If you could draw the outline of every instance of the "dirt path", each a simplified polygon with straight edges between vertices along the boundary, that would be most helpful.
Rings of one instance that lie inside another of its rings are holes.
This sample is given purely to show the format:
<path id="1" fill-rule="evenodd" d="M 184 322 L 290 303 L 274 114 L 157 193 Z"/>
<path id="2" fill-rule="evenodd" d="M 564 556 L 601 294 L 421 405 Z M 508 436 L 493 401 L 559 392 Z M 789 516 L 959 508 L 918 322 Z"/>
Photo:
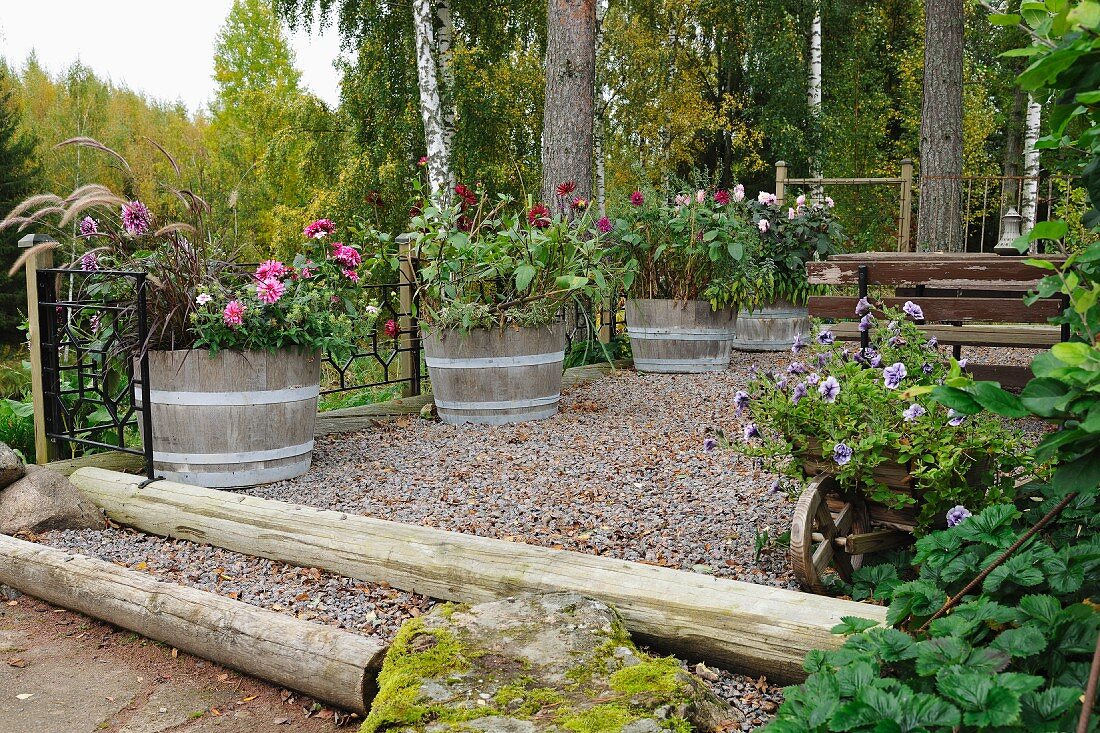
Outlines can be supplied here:
<path id="1" fill-rule="evenodd" d="M 192 733 L 215 730 L 224 733 L 349 733 L 359 720 L 343 720 L 344 716 L 309 699 L 184 653 L 82 615 L 57 608 L 24 595 L 14 600 L 0 600 L 0 733 Z"/>

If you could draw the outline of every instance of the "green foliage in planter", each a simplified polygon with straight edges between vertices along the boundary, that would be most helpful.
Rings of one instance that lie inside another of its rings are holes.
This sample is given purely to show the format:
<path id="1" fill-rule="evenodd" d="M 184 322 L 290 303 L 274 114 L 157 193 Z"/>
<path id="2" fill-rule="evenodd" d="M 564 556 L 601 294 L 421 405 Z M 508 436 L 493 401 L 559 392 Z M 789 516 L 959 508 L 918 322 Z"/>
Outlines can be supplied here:
<path id="1" fill-rule="evenodd" d="M 802 459 L 810 454 L 833 468 L 842 487 L 860 490 L 870 500 L 899 509 L 919 504 L 918 533 L 943 522 L 946 511 L 959 504 L 977 509 L 1012 497 L 1012 474 L 1027 461 L 1018 436 L 997 420 L 983 420 L 955 414 L 918 391 L 961 374 L 959 363 L 942 354 L 934 341 L 928 341 L 905 313 L 890 309 L 877 312 L 882 323 L 871 328 L 872 346 L 865 352 L 836 345 L 832 333 L 824 326 L 810 346 L 800 338 L 794 349 L 801 356 L 783 372 L 758 375 L 745 393 L 735 397 L 740 409 L 747 406 L 751 422 L 745 426 L 746 451 L 763 458 L 772 470 L 803 478 Z M 891 461 L 906 466 L 913 479 L 913 495 L 898 492 L 882 482 L 875 471 Z M 875 319 L 868 302 L 866 319 Z"/>
<path id="2" fill-rule="evenodd" d="M 1024 731 L 1039 733 L 1072 730 L 1081 709 L 1081 697 L 1100 625 L 1100 614 L 1091 598 L 1100 592 L 1100 512 L 1096 490 L 1084 492 L 1043 533 L 1028 542 L 950 613 L 932 622 L 926 632 L 917 631 L 925 621 L 1063 497 L 1057 490 L 1037 484 L 1018 504 L 994 505 L 951 528 L 924 536 L 915 547 L 916 578 L 902 584 L 880 565 L 856 571 L 856 587 L 874 572 L 893 587 L 880 589 L 876 596 L 891 600 L 887 622 L 898 628 L 879 628 L 874 621 L 848 617 L 833 632 L 849 635 L 840 650 L 810 652 L 804 664 L 810 676 L 803 685 L 789 688 L 776 720 L 765 729 L 770 733 L 830 731 L 927 731 L 931 732 Z M 1090 731 L 1100 730 L 1100 719 L 1095 716 Z"/>
<path id="3" fill-rule="evenodd" d="M 630 297 L 641 299 L 710 300 L 716 309 L 731 304 L 723 291 L 713 290 L 714 284 L 734 276 L 734 272 L 745 251 L 745 243 L 751 237 L 750 226 L 741 201 L 744 195 L 743 187 L 738 187 L 734 193 L 701 189 L 677 193 L 670 202 L 667 196 L 652 187 L 634 191 L 620 207 L 611 225 L 617 254 L 638 275 L 625 282 Z"/>
<path id="4" fill-rule="evenodd" d="M 508 323 L 528 327 L 544 326 L 558 318 L 563 306 L 574 301 L 593 303 L 616 291 L 628 271 L 614 261 L 605 243 L 603 230 L 595 224 L 587 201 L 570 197 L 570 184 L 561 184 L 553 212 L 548 205 L 529 201 L 525 210 L 517 210 L 511 197 L 501 195 L 495 202 L 459 183 L 451 197 L 433 197 L 414 210 L 409 235 L 409 255 L 418 265 L 415 272 L 420 318 L 430 326 L 446 329 L 488 328 Z"/>
<path id="5" fill-rule="evenodd" d="M 761 192 L 756 199 L 740 202 L 740 214 L 749 225 L 737 229 L 737 242 L 743 246 L 744 256 L 739 266 L 726 277 L 715 281 L 706 292 L 708 298 L 737 305 L 750 310 L 782 300 L 804 306 L 809 296 L 818 292 L 807 283 L 806 262 L 824 258 L 841 250 L 847 236 L 833 216 L 833 200 L 827 196 L 823 202 L 811 203 L 802 194 L 796 198 L 793 206 L 784 206 L 771 193 Z"/>

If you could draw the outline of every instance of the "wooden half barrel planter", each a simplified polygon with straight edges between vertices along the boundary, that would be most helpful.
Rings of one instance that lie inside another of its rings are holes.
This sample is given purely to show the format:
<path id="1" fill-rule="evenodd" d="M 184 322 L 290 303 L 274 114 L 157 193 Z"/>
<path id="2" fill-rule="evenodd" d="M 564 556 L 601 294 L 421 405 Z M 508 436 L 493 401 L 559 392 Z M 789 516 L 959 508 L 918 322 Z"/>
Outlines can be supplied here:
<path id="1" fill-rule="evenodd" d="M 475 423 L 497 425 L 545 419 L 557 413 L 560 400 L 565 349 L 565 323 L 557 322 L 541 327 L 474 328 L 468 331 L 432 329 L 424 335 L 423 346 L 437 412 L 443 422 L 449 424 Z"/>
<path id="2" fill-rule="evenodd" d="M 790 535 L 790 558 L 793 572 L 804 587 L 819 593 L 826 590 L 822 577 L 830 566 L 846 582 L 852 582 L 852 572 L 861 566 L 865 554 L 908 545 L 914 541 L 913 534 L 920 509 L 919 495 L 916 504 L 902 509 L 894 509 L 866 498 L 860 490 L 841 487 L 835 475 L 838 466 L 821 456 L 821 444 L 812 439 L 806 449 L 798 452 L 797 457 L 805 474 L 812 477 L 799 499 L 793 514 Z M 894 461 L 886 461 L 875 468 L 873 478 L 898 492 L 914 496 L 914 481 L 907 466 Z"/>
<path id="3" fill-rule="evenodd" d="M 751 310 L 743 309 L 738 313 L 737 326 L 737 335 L 733 347 L 740 351 L 761 352 L 776 352 L 790 349 L 798 334 L 809 340 L 812 327 L 806 306 L 797 306 L 790 302 L 782 300 L 759 306 Z"/>
<path id="4" fill-rule="evenodd" d="M 321 359 L 319 353 L 299 350 L 260 351 L 219 351 L 212 358 L 207 350 L 149 351 L 150 396 L 153 433 L 153 458 L 156 475 L 175 481 L 212 488 L 230 488 L 256 485 L 298 477 L 310 469 L 314 441 Z"/>
<path id="5" fill-rule="evenodd" d="M 737 315 L 735 309 L 725 308 L 714 311 L 709 302 L 698 300 L 680 301 L 669 299 L 631 299 L 626 302 L 627 327 L 635 367 L 639 372 L 662 373 L 698 373 L 722 371 L 728 368 L 731 349 L 737 330 Z"/>

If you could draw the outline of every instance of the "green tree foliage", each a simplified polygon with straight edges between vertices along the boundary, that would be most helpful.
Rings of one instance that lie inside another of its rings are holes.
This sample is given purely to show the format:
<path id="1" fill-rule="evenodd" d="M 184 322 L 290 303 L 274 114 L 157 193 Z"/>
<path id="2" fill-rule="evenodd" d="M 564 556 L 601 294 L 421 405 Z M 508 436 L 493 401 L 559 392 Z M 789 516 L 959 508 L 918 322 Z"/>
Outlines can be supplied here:
<path id="1" fill-rule="evenodd" d="M 7 211 L 29 194 L 37 178 L 38 171 L 33 159 L 35 144 L 34 138 L 21 127 L 21 116 L 14 81 L 8 67 L 0 61 L 0 210 Z M 6 278 L 0 275 L 0 341 L 13 341 L 18 339 L 18 325 L 21 318 L 20 313 L 25 310 L 25 288 L 23 277 Z M 0 233 L 0 269 L 5 273 L 18 257 L 18 232 L 8 230 Z"/>
<path id="2" fill-rule="evenodd" d="M 303 129 L 311 124 L 327 127 L 329 114 L 322 104 L 302 90 L 288 38 L 270 3 L 263 0 L 236 0 L 216 39 L 214 62 L 216 88 L 206 140 L 211 154 L 211 168 L 206 189 L 222 230 L 232 233 L 232 242 L 257 256 L 269 254 L 280 235 L 287 236 L 286 228 L 305 216 L 287 217 L 288 210 L 304 210 L 313 196 L 309 182 L 316 135 Z"/>

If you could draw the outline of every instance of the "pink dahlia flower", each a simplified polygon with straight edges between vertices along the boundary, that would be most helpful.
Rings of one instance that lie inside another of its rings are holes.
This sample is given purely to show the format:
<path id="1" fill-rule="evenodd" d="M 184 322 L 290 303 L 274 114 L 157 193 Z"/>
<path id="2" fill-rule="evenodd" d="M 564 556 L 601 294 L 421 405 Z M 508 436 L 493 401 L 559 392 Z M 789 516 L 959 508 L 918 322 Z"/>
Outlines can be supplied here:
<path id="1" fill-rule="evenodd" d="M 717 190 L 714 194 L 713 198 L 715 203 L 721 205 L 725 205 L 730 203 L 730 195 L 727 191 L 723 190 Z"/>
<path id="2" fill-rule="evenodd" d="M 361 255 L 356 249 L 340 242 L 335 242 L 332 246 L 332 258 L 340 262 L 348 267 L 357 267 L 361 262 Z"/>
<path id="3" fill-rule="evenodd" d="M 599 232 L 605 234 L 609 233 L 612 229 L 612 224 L 607 216 L 603 216 L 596 222 L 596 226 Z"/>
<path id="4" fill-rule="evenodd" d="M 745 197 L 745 190 L 743 184 L 737 184 L 734 188 L 733 199 L 738 202 L 742 201 Z"/>
<path id="5" fill-rule="evenodd" d="M 641 191 L 636 190 L 631 193 L 630 197 L 630 201 L 633 206 L 639 207 L 644 204 L 644 196 Z"/>
<path id="6" fill-rule="evenodd" d="M 82 237 L 90 237 L 99 233 L 98 226 L 98 222 L 92 216 L 86 216 L 81 221 L 79 225 L 79 230 Z"/>
<path id="7" fill-rule="evenodd" d="M 256 292 L 258 299 L 267 304 L 272 304 L 279 300 L 285 292 L 285 286 L 281 281 L 274 277 L 270 277 L 258 282 L 256 286 Z"/>
<path id="8" fill-rule="evenodd" d="M 151 225 L 151 215 L 147 208 L 142 202 L 135 200 L 123 204 L 121 210 L 121 217 L 124 230 L 129 234 L 133 236 L 140 236 L 146 233 L 149 229 Z"/>
<path id="9" fill-rule="evenodd" d="M 240 300 L 233 300 L 228 303 L 223 310 L 223 320 L 225 324 L 231 328 L 240 327 L 243 323 L 243 318 L 246 307 Z"/>
<path id="10" fill-rule="evenodd" d="M 395 338 L 400 334 L 400 329 L 396 321 L 391 319 L 386 322 L 383 328 L 385 335 L 391 338 Z"/>
<path id="11" fill-rule="evenodd" d="M 311 239 L 322 239 L 335 231 L 335 225 L 331 220 L 325 219 L 319 219 L 307 225 L 303 231 L 304 236 Z"/>
<path id="12" fill-rule="evenodd" d="M 289 268 L 281 262 L 274 260 L 267 260 L 259 265 L 255 272 L 255 279 L 262 281 L 271 278 L 280 279 L 290 272 Z"/>
<path id="13" fill-rule="evenodd" d="M 528 212 L 527 217 L 530 225 L 537 228 L 546 228 L 550 226 L 551 222 L 550 211 L 545 205 L 540 203 L 535 205 Z"/>
<path id="14" fill-rule="evenodd" d="M 358 273 L 354 270 L 346 268 L 342 270 L 342 274 L 346 277 L 352 282 L 357 283 L 360 281 L 360 277 Z"/>

